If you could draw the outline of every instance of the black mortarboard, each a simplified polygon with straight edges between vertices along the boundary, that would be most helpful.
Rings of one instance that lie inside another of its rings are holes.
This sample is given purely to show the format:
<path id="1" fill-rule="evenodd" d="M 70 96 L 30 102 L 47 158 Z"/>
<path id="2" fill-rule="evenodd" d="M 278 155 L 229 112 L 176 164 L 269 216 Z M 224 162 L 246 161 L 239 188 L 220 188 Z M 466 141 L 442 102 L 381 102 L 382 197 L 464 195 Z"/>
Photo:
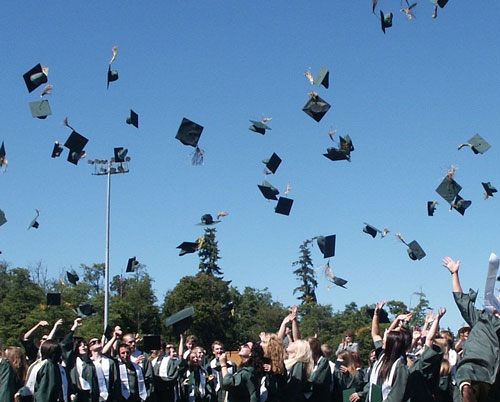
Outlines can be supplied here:
<path id="1" fill-rule="evenodd" d="M 144 335 L 143 338 L 143 351 L 148 353 L 154 350 L 160 350 L 161 348 L 161 339 L 159 335 Z"/>
<path id="2" fill-rule="evenodd" d="M 486 193 L 487 197 L 493 197 L 493 193 L 499 192 L 498 191 L 490 182 L 486 182 L 486 183 L 483 182 L 481 183 Z"/>
<path id="3" fill-rule="evenodd" d="M 64 145 L 68 149 L 73 152 L 80 153 L 82 152 L 88 141 L 88 139 L 84 137 L 80 134 L 75 131 L 72 131 L 72 132 L 66 141 Z"/>
<path id="4" fill-rule="evenodd" d="M 373 226 L 364 222 L 365 225 L 363 229 L 363 232 L 368 234 L 372 236 L 372 238 L 375 238 L 377 235 L 377 233 L 382 233 L 383 232 Z"/>
<path id="5" fill-rule="evenodd" d="M 61 294 L 59 293 L 47 293 L 46 301 L 48 306 L 51 305 L 59 306 L 61 303 Z"/>
<path id="6" fill-rule="evenodd" d="M 382 10 L 380 10 L 381 26 L 384 33 L 385 35 L 386 29 L 387 28 L 392 27 L 392 22 L 393 14 L 391 13 L 384 14 Z"/>
<path id="7" fill-rule="evenodd" d="M 460 149 L 464 147 L 465 146 L 470 146 L 475 155 L 479 153 L 483 154 L 484 153 L 491 148 L 491 145 L 483 138 L 478 134 L 475 134 L 473 137 L 468 140 L 468 143 L 462 144 L 457 148 Z"/>
<path id="8" fill-rule="evenodd" d="M 127 118 L 126 121 L 127 124 L 130 124 L 138 128 L 139 124 L 139 117 L 137 113 L 135 113 L 131 108 L 130 113 L 130 117 Z"/>
<path id="9" fill-rule="evenodd" d="M 407 251 L 410 258 L 410 259 L 415 260 L 419 260 L 425 257 L 426 255 L 424 251 L 418 243 L 419 242 L 415 241 L 415 240 L 407 244 L 408 248 Z"/>
<path id="10" fill-rule="evenodd" d="M 58 141 L 55 141 L 55 142 L 51 156 L 53 158 L 59 157 L 63 151 L 63 148 Z"/>
<path id="11" fill-rule="evenodd" d="M 194 312 L 194 307 L 191 306 L 180 311 L 168 317 L 166 321 L 166 326 L 168 327 L 172 325 L 175 333 L 179 334 L 187 330 L 190 326 L 192 324 Z"/>
<path id="12" fill-rule="evenodd" d="M 28 227 L 28 230 L 32 228 L 32 227 L 36 229 L 39 227 L 39 223 L 37 221 L 38 218 L 40 213 L 39 214 L 39 210 L 36 210 L 36 214 L 35 218 L 31 221 Z"/>
<path id="13" fill-rule="evenodd" d="M 0 146 L 0 166 L 1 166 L 5 163 L 6 152 L 4 143 L 3 140 Z"/>
<path id="14" fill-rule="evenodd" d="M 7 222 L 7 220 L 5 216 L 5 214 L 0 208 L 0 226 L 1 226 Z"/>
<path id="15" fill-rule="evenodd" d="M 333 276 L 333 278 L 331 280 L 334 284 L 340 287 L 347 288 L 344 285 L 348 283 L 348 281 L 343 279 L 336 276 Z"/>
<path id="16" fill-rule="evenodd" d="M 446 176 L 440 184 L 436 190 L 436 192 L 444 198 L 447 202 L 451 204 L 457 195 L 458 195 L 462 188 L 456 181 L 448 176 Z"/>
<path id="17" fill-rule="evenodd" d="M 251 120 L 249 121 L 253 124 L 249 127 L 250 130 L 258 133 L 264 135 L 266 130 L 271 130 L 271 128 L 265 124 L 266 123 Z"/>
<path id="18" fill-rule="evenodd" d="M 470 206 L 472 202 L 469 200 L 465 200 L 461 197 L 458 195 L 457 195 L 453 203 L 451 204 L 453 208 L 457 210 L 461 215 L 464 215 L 466 209 Z"/>
<path id="19" fill-rule="evenodd" d="M 381 324 L 386 323 L 390 323 L 390 321 L 388 317 L 388 313 L 383 309 L 382 308 L 379 312 L 379 323 Z M 367 312 L 370 317 L 373 318 L 374 313 L 375 309 L 368 309 Z"/>
<path id="20" fill-rule="evenodd" d="M 29 105 L 32 117 L 36 117 L 40 119 L 44 119 L 48 116 L 52 114 L 48 100 L 45 99 L 45 100 L 30 102 Z"/>
<path id="21" fill-rule="evenodd" d="M 183 118 L 175 138 L 185 145 L 191 146 L 193 147 L 197 147 L 198 142 L 201 135 L 204 127 L 188 119 Z"/>
<path id="22" fill-rule="evenodd" d="M 349 135 L 345 135 L 344 137 L 340 136 L 339 135 L 340 149 L 345 151 L 349 153 L 355 150 L 351 139 Z"/>
<path id="23" fill-rule="evenodd" d="M 317 244 L 325 259 L 326 258 L 332 257 L 335 255 L 335 251 L 336 235 L 331 235 L 329 236 L 318 236 L 316 240 L 317 240 Z"/>
<path id="24" fill-rule="evenodd" d="M 80 317 L 88 317 L 97 314 L 97 312 L 95 309 L 93 305 L 88 302 L 86 302 L 78 306 L 77 311 L 76 309 L 77 313 Z"/>
<path id="25" fill-rule="evenodd" d="M 440 8 L 445 8 L 443 7 L 447 4 L 448 0 L 437 0 L 437 4 L 438 4 Z"/>
<path id="26" fill-rule="evenodd" d="M 433 216 L 435 209 L 436 209 L 437 201 L 428 201 L 427 204 L 427 210 L 428 216 Z"/>
<path id="27" fill-rule="evenodd" d="M 313 83 L 314 85 L 319 86 L 323 85 L 324 87 L 328 89 L 329 85 L 329 71 L 326 67 L 322 67 L 320 71 L 316 77 Z"/>
<path id="28" fill-rule="evenodd" d="M 279 197 L 278 202 L 275 208 L 275 213 L 286 215 L 288 216 L 290 213 L 292 207 L 293 201 L 292 199 L 283 197 Z"/>
<path id="29" fill-rule="evenodd" d="M 350 160 L 350 154 L 344 150 L 340 149 L 337 149 L 333 147 L 329 147 L 328 149 L 327 147 L 327 153 L 323 154 L 325 157 L 333 161 L 346 160 Z"/>
<path id="30" fill-rule="evenodd" d="M 110 340 L 113 336 L 113 332 L 114 332 L 113 328 L 109 325 L 107 325 L 104 332 L 104 335 L 107 340 Z"/>
<path id="31" fill-rule="evenodd" d="M 201 218 L 201 223 L 200 221 L 199 225 L 209 226 L 218 223 L 220 223 L 220 220 L 214 220 L 211 214 L 204 214 Z"/>
<path id="32" fill-rule="evenodd" d="M 127 273 L 134 272 L 135 268 L 139 265 L 139 262 L 137 261 L 135 256 L 133 257 L 128 259 L 126 270 Z"/>
<path id="33" fill-rule="evenodd" d="M 183 255 L 196 252 L 198 250 L 199 244 L 198 242 L 184 242 L 177 246 L 176 248 L 180 249 L 179 256 L 183 256 Z"/>
<path id="34" fill-rule="evenodd" d="M 109 83 L 118 80 L 119 77 L 118 72 L 117 70 L 111 70 L 111 63 L 108 67 L 107 80 L 107 88 L 109 88 Z"/>
<path id="35" fill-rule="evenodd" d="M 71 271 L 66 271 L 68 281 L 74 285 L 76 286 L 78 281 L 79 281 L 79 277 L 77 273 L 73 270 L 70 272 Z"/>
<path id="36" fill-rule="evenodd" d="M 282 161 L 280 157 L 275 153 L 273 153 L 271 157 L 271 158 L 268 159 L 263 161 L 268 169 L 274 174 L 278 168 Z"/>
<path id="37" fill-rule="evenodd" d="M 75 165 L 79 164 L 78 163 L 86 154 L 84 151 L 80 152 L 72 151 L 70 150 L 68 154 L 67 161 Z"/>
<path id="38" fill-rule="evenodd" d="M 47 82 L 47 77 L 43 71 L 41 64 L 38 64 L 26 73 L 23 76 L 25 82 L 28 90 L 30 93 L 40 86 L 42 84 Z"/>
<path id="39" fill-rule="evenodd" d="M 125 162 L 125 158 L 129 150 L 122 147 L 117 147 L 115 148 L 114 149 L 114 161 L 118 163 L 120 163 Z"/>
<path id="40" fill-rule="evenodd" d="M 279 193 L 278 189 L 277 189 L 268 182 L 267 181 L 263 181 L 262 185 L 258 185 L 258 187 L 265 198 L 269 200 L 277 200 L 277 197 L 276 197 Z"/>
<path id="41" fill-rule="evenodd" d="M 302 110 L 316 121 L 319 122 L 323 117 L 327 113 L 331 106 L 325 101 L 316 94 L 311 92 L 310 98 Z"/>

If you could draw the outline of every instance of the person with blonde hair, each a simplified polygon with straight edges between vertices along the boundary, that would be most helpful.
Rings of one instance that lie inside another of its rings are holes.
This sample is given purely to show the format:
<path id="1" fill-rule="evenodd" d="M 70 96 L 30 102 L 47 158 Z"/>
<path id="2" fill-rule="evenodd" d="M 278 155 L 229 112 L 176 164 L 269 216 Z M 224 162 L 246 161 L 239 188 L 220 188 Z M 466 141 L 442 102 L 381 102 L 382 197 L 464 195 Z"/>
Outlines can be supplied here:
<path id="1" fill-rule="evenodd" d="M 23 386 L 27 370 L 26 358 L 21 348 L 16 346 L 9 346 L 5 351 L 5 357 L 10 364 L 15 374 L 15 390 L 19 389 Z"/>
<path id="2" fill-rule="evenodd" d="M 288 374 L 286 387 L 284 392 L 285 396 L 284 400 L 291 402 L 301 402 L 306 401 L 305 393 L 310 392 L 310 385 L 308 381 L 314 367 L 314 363 L 310 346 L 308 341 L 299 339 L 289 344 L 287 350 L 289 358 L 284 361 Z"/>
<path id="3" fill-rule="evenodd" d="M 283 397 L 283 393 L 287 380 L 286 371 L 284 361 L 284 354 L 282 341 L 275 333 L 263 333 L 261 336 L 261 342 L 260 344 L 264 352 L 264 369 L 265 375 L 262 380 L 261 391 L 261 402 L 265 401 L 272 402 L 286 401 Z"/>

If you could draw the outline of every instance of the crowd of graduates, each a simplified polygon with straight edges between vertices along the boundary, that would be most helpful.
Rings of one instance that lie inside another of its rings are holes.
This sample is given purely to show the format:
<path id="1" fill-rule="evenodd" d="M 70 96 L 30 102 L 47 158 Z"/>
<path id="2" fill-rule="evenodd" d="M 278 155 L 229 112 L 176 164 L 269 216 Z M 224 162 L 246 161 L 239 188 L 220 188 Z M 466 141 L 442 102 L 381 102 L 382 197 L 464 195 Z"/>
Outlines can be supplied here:
<path id="1" fill-rule="evenodd" d="M 283 320 L 277 333 L 261 333 L 258 339 L 241 345 L 236 356 L 228 357 L 222 343 L 216 340 L 211 345 L 211 357 L 198 343 L 195 335 L 185 336 L 180 332 L 178 345 L 158 341 L 153 343 L 139 339 L 137 334 L 123 334 L 119 326 L 102 337 L 85 340 L 76 335 L 83 321 L 77 317 L 68 333 L 59 342 L 54 339 L 62 320 L 56 322 L 49 334 L 40 336 L 36 347 L 35 340 L 41 327 L 48 327 L 49 323 L 43 320 L 26 332 L 22 340 L 24 348 L 10 346 L 0 352 L 0 402 L 24 401 L 47 402 L 93 402 L 116 401 L 143 402 L 313 402 L 442 401 L 487 402 L 500 401 L 498 382 L 500 318 L 496 311 L 479 310 L 474 307 L 475 295 L 463 293 L 459 278 L 460 263 L 448 257 L 442 262 L 451 274 L 453 295 L 457 306 L 468 325 L 460 329 L 457 343 L 450 330 L 440 330 L 439 323 L 447 309 L 439 309 L 436 314 L 428 312 L 423 328 L 408 328 L 411 314 L 398 315 L 382 335 L 379 323 L 388 317 L 383 308 L 384 302 L 378 303 L 373 313 L 371 332 L 374 348 L 370 353 L 367 367 L 363 367 L 353 332 L 348 331 L 334 353 L 329 345 L 321 344 L 317 336 L 302 340 L 295 306 Z"/>

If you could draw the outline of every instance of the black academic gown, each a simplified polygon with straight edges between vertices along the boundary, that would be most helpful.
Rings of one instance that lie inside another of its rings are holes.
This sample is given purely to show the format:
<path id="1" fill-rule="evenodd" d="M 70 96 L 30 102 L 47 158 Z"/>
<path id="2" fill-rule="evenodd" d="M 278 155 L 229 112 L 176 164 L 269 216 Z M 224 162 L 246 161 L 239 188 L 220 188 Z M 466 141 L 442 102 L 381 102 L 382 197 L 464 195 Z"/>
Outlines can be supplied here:
<path id="1" fill-rule="evenodd" d="M 82 389 L 82 385 L 79 374 L 78 374 L 76 361 L 70 373 L 71 385 L 72 383 L 71 393 L 76 395 L 76 399 L 75 402 L 99 402 L 99 389 L 96 371 L 95 367 L 90 359 L 84 358 L 82 360 L 82 378 L 90 385 L 90 390 L 86 390 Z"/>
<path id="2" fill-rule="evenodd" d="M 309 399 L 310 402 L 329 402 L 331 397 L 330 393 L 331 379 L 331 372 L 329 362 L 325 357 L 321 356 L 318 361 L 308 381 L 311 383 L 311 389 L 312 393 Z"/>
<path id="3" fill-rule="evenodd" d="M 256 373 L 254 367 L 248 367 L 244 366 L 238 370 L 234 375 L 227 374 L 223 379 L 223 389 L 228 392 L 227 398 L 228 402 L 259 402 L 260 398 L 260 390 L 261 376 Z"/>
<path id="4" fill-rule="evenodd" d="M 287 378 L 287 383 L 285 389 L 285 400 L 291 402 L 302 402 L 306 401 L 305 393 L 310 391 L 310 385 L 308 381 L 307 374 L 303 362 L 299 361 L 290 369 Z"/>
<path id="5" fill-rule="evenodd" d="M 19 388 L 16 388 L 16 376 L 14 370 L 6 359 L 1 359 L 0 364 L 0 402 L 9 402 L 13 401 L 15 392 Z"/>
<path id="6" fill-rule="evenodd" d="M 443 358 L 443 354 L 439 346 L 434 346 L 430 348 L 425 346 L 424 352 L 419 356 L 418 356 L 409 369 L 409 374 L 406 389 L 406 400 L 413 402 L 426 402 L 436 400 L 439 393 L 439 375 L 441 363 Z"/>
<path id="7" fill-rule="evenodd" d="M 180 359 L 171 359 L 166 355 L 158 357 L 153 367 L 154 389 L 154 393 L 156 402 L 171 402 L 175 401 L 176 393 L 179 394 L 178 380 L 180 371 L 179 368 Z M 160 376 L 160 369 L 163 359 L 168 359 L 166 376 Z"/>
<path id="8" fill-rule="evenodd" d="M 45 360 L 37 375 L 34 390 L 34 402 L 65 402 L 64 398 L 63 383 L 61 377 L 61 372 L 58 364 L 53 362 L 50 360 Z"/>

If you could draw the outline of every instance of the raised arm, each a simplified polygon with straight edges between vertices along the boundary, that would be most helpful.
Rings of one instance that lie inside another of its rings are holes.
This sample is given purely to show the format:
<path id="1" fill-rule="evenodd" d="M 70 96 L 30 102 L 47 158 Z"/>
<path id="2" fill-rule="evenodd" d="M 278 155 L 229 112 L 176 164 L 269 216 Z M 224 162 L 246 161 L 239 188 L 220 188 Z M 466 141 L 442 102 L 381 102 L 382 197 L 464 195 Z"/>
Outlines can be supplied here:
<path id="1" fill-rule="evenodd" d="M 63 324 L 63 320 L 61 319 L 60 319 L 56 321 L 51 331 L 48 336 L 48 339 L 53 340 L 55 336 L 57 329 Z"/>
<path id="2" fill-rule="evenodd" d="M 459 274 L 459 270 L 461 262 L 458 260 L 459 261 L 454 261 L 453 259 L 449 257 L 445 257 L 443 260 L 443 266 L 448 269 L 452 277 L 452 291 L 456 293 L 463 293 L 463 291 L 460 283 Z"/>
<path id="3" fill-rule="evenodd" d="M 374 312 L 372 320 L 372 324 L 371 331 L 372 339 L 374 343 L 377 342 L 382 341 L 382 337 L 380 335 L 379 320 L 379 316 L 380 312 L 384 305 L 385 305 L 386 301 L 384 299 L 384 301 L 377 303 Z"/>
<path id="4" fill-rule="evenodd" d="M 179 340 L 178 355 L 179 359 L 181 359 L 183 358 L 184 350 L 184 337 L 182 333 L 179 336 Z"/>
<path id="5" fill-rule="evenodd" d="M 297 316 L 297 310 L 298 310 L 297 306 L 293 306 L 292 309 L 292 331 L 293 341 L 295 341 L 301 339 Z"/>
<path id="6" fill-rule="evenodd" d="M 33 327 L 24 334 L 23 339 L 24 340 L 28 340 L 34 333 L 39 327 L 44 327 L 49 325 L 50 324 L 46 321 L 42 320 L 43 321 L 40 321 Z"/>
<path id="7" fill-rule="evenodd" d="M 406 314 L 402 314 L 397 316 L 395 320 L 393 321 L 388 329 L 389 332 L 403 325 L 404 322 L 408 322 L 411 320 L 412 316 L 411 312 Z"/>
<path id="8" fill-rule="evenodd" d="M 117 341 L 122 334 L 121 328 L 119 326 L 115 326 L 112 337 L 111 338 L 102 349 L 102 354 L 109 354 L 109 353 L 113 348 L 113 346 Z"/>
<path id="9" fill-rule="evenodd" d="M 430 348 L 433 344 L 434 339 L 439 329 L 439 322 L 441 318 L 446 312 L 446 307 L 445 309 L 444 307 L 439 309 L 437 314 L 426 337 L 426 341 L 425 345 Z"/>
<path id="10" fill-rule="evenodd" d="M 278 331 L 278 332 L 277 336 L 283 341 L 285 337 L 285 332 L 287 324 L 292 321 L 292 314 L 288 314 L 282 321 L 282 322 Z"/>

